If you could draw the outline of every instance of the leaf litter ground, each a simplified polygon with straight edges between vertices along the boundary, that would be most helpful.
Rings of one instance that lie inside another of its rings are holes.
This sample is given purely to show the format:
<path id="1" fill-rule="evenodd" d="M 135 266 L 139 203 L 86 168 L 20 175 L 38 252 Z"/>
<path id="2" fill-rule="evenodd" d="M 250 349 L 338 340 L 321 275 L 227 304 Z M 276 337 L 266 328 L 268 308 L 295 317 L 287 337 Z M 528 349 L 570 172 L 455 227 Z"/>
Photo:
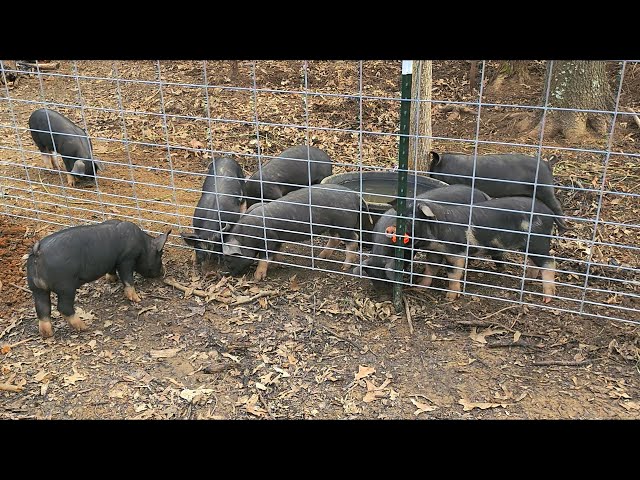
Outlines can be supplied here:
<path id="1" fill-rule="evenodd" d="M 189 267 L 189 252 L 182 248 L 168 247 L 166 280 L 136 280 L 144 301 L 136 306 L 124 299 L 121 285 L 98 281 L 80 288 L 76 303 L 90 329 L 76 334 L 54 313 L 55 338 L 43 342 L 38 336 L 32 301 L 25 287 L 23 256 L 35 240 L 58 229 L 52 225 L 0 216 L 0 259 L 0 418 L 198 418 L 202 419 L 309 418 L 640 418 L 638 326 L 468 296 L 449 304 L 440 291 L 410 291 L 406 298 L 414 329 L 411 334 L 404 314 L 396 314 L 387 298 L 361 279 L 288 266 L 270 269 L 267 280 L 257 285 L 249 279 L 225 278 L 214 272 L 196 275 Z M 357 93 L 358 78 L 352 62 L 311 62 L 317 91 Z M 199 150 L 208 139 L 199 122 L 175 122 L 172 139 L 192 149 L 176 159 L 173 167 L 202 172 L 208 161 Z M 469 100 L 462 62 L 435 62 L 434 73 L 435 96 L 452 100 Z M 327 97 L 309 105 L 318 125 L 360 129 L 349 100 Z M 471 138 L 476 123 L 473 114 L 434 108 L 434 127 L 436 135 Z M 572 185 L 596 183 L 602 168 L 565 153 L 555 171 L 560 183 Z M 394 62 L 365 62 L 364 77 L 370 95 L 397 96 Z M 300 70 L 298 62 L 261 62 L 257 79 L 268 87 L 296 89 Z M 311 140 L 336 158 L 358 160 L 358 140 L 349 134 L 318 131 Z M 304 124 L 304 110 L 298 105 L 300 98 L 266 97 L 258 108 L 275 121 Z M 212 146 L 238 152 L 255 152 L 255 132 L 220 123 Z M 363 112 L 364 130 L 392 132 L 397 124 L 397 105 L 372 102 Z M 555 253 L 571 259 L 591 254 L 638 268 L 638 259 L 625 257 L 625 250 L 588 251 L 589 245 L 558 241 Z M 145 229 L 157 227 L 146 220 L 176 221 L 167 189 L 139 185 L 141 197 L 166 201 L 140 220 Z M 264 127 L 265 153 L 273 154 L 305 139 L 305 133 L 286 127 Z M 390 136 L 362 145 L 363 162 L 383 166 L 393 165 L 396 146 Z M 611 164 L 607 179 L 616 191 L 634 191 L 638 186 L 638 165 Z M 597 209 L 597 198 L 589 193 L 566 194 L 558 193 L 568 214 L 588 217 Z M 187 114 L 203 106 L 190 97 L 188 89 L 165 90 L 165 112 Z M 506 112 L 485 110 L 480 133 L 511 140 Z M 164 144 L 161 122 L 127 120 L 128 136 Z M 620 222 L 637 220 L 638 204 L 607 195 L 603 200 L 608 213 Z M 223 119 L 250 114 L 252 109 L 237 95 L 217 98 L 216 110 Z M 164 75 L 196 80 L 203 70 L 193 62 L 162 62 Z M 157 93 L 122 87 L 122 100 L 144 111 L 157 101 Z M 115 99 L 102 83 L 81 84 L 86 102 L 108 107 Z M 132 145 L 131 157 L 136 164 L 152 166 L 166 160 L 166 151 Z M 105 136 L 118 136 L 121 120 L 114 114 L 114 119 L 87 117 L 91 132 Z M 46 98 L 76 103 L 73 92 L 56 79 L 43 83 Z M 539 91 L 502 85 L 509 102 L 534 102 Z M 628 152 L 639 136 L 635 125 L 623 124 L 615 146 Z M 38 79 L 26 77 L 10 94 L 39 99 Z M 122 159 L 126 154 L 120 143 L 96 144 L 107 160 Z M 601 231 L 614 242 L 637 238 L 637 230 L 621 228 Z M 120 62 L 119 75 L 142 76 L 149 64 Z M 82 72 L 106 75 L 111 62 L 78 62 Z M 42 215 L 71 211 L 74 216 L 83 216 L 73 202 L 43 207 Z M 218 66 L 211 84 L 230 84 L 228 62 L 209 62 Z M 110 217 L 131 213 L 121 198 L 103 212 Z M 158 173 L 148 170 L 136 172 L 136 180 L 160 184 Z M 176 174 L 175 183 L 198 190 L 200 180 Z M 19 124 L 25 124 L 32 107 L 14 104 Z M 178 192 L 178 203 L 194 206 L 198 193 Z M 241 62 L 236 86 L 248 82 L 249 62 Z M 7 177 L 22 178 L 25 169 L 1 166 Z M 100 185 L 106 197 L 122 188 L 105 180 Z M 93 198 L 89 188 L 73 190 L 75 198 Z M 633 278 L 621 273 L 625 288 L 637 291 Z M 532 61 L 529 73 L 541 79 L 541 67 Z M 635 71 L 630 72 L 629 91 L 637 90 Z M 476 286 L 476 292 L 496 296 L 496 290 Z M 9 211 L 27 202 L 6 200 Z M 65 192 L 62 186 L 43 186 L 42 190 Z M 41 161 L 35 154 L 27 154 L 31 166 Z M 577 226 L 578 236 L 589 237 L 586 227 Z M 123 174 L 118 167 L 110 167 L 113 178 Z M 52 173 L 39 172 L 49 182 L 55 182 Z M 335 269 L 329 262 L 321 262 L 322 268 Z M 629 301 L 613 296 L 611 302 Z"/>

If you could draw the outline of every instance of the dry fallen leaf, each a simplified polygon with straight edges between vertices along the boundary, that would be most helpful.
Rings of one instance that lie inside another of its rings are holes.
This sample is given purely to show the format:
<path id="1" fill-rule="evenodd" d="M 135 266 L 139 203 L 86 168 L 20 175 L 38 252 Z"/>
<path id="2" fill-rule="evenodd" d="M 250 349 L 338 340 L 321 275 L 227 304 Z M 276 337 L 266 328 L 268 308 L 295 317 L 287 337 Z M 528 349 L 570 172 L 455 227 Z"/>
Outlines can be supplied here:
<path id="1" fill-rule="evenodd" d="M 390 388 L 389 399 L 393 401 L 399 396 L 399 393 L 397 392 L 392 388 Z"/>
<path id="2" fill-rule="evenodd" d="M 376 372 L 375 367 L 367 367 L 360 365 L 359 368 L 358 372 L 355 376 L 355 381 L 359 381 L 359 380 L 368 376 Z"/>
<path id="3" fill-rule="evenodd" d="M 520 331 L 516 331 L 513 336 L 513 343 L 517 343 L 521 336 L 521 332 Z"/>
<path id="4" fill-rule="evenodd" d="M 620 402 L 620 405 L 628 411 L 635 410 L 640 410 L 640 403 L 631 401 L 627 401 L 629 402 Z"/>
<path id="5" fill-rule="evenodd" d="M 367 386 L 367 391 L 363 399 L 364 403 L 369 403 L 379 398 L 387 397 L 388 393 L 384 390 L 388 385 L 391 381 L 390 379 L 385 380 L 380 386 L 376 386 L 374 382 L 365 379 Z"/>
<path id="6" fill-rule="evenodd" d="M 300 288 L 299 284 L 297 280 L 297 274 L 294 274 L 290 279 L 290 284 L 289 289 L 293 291 L 298 291 Z"/>
<path id="7" fill-rule="evenodd" d="M 143 308 L 137 312 L 137 316 L 139 317 L 145 313 L 151 311 L 155 311 L 157 310 L 157 306 L 155 305 L 154 305 L 147 307 Z"/>
<path id="8" fill-rule="evenodd" d="M 213 389 L 207 389 L 199 386 L 196 390 L 184 389 L 180 392 L 180 397 L 186 400 L 191 403 L 193 403 L 195 399 L 196 402 L 203 396 L 209 395 L 213 393 Z"/>
<path id="9" fill-rule="evenodd" d="M 483 344 L 487 344 L 485 337 L 499 334 L 507 332 L 501 329 L 492 329 L 489 327 L 480 332 L 477 331 L 477 327 L 473 327 L 469 335 L 472 340 L 479 343 Z"/>
<path id="10" fill-rule="evenodd" d="M 476 408 L 484 410 L 485 409 L 501 407 L 505 408 L 510 404 L 502 403 L 475 402 L 472 402 L 467 399 L 462 398 L 457 402 L 463 406 L 463 411 L 470 411 Z"/>
<path id="11" fill-rule="evenodd" d="M 283 378 L 291 377 L 290 376 L 290 374 L 285 370 L 277 366 L 273 366 L 273 368 L 276 372 L 281 374 Z"/>
<path id="12" fill-rule="evenodd" d="M 235 362 L 236 363 L 240 363 L 239 357 L 233 355 L 225 352 L 220 355 L 223 357 L 228 358 Z"/>
<path id="13" fill-rule="evenodd" d="M 5 345 L 0 349 L 0 353 L 3 354 L 8 354 L 11 350 L 11 346 L 9 345 Z"/>
<path id="14" fill-rule="evenodd" d="M 86 380 L 86 377 L 78 372 L 75 368 L 76 367 L 72 367 L 72 368 L 74 372 L 72 375 L 63 377 L 64 382 L 64 386 L 75 385 L 75 383 L 79 381 Z"/>
<path id="15" fill-rule="evenodd" d="M 108 398 L 116 398 L 121 399 L 125 397 L 125 391 L 126 387 L 124 386 L 120 386 L 122 387 L 116 387 L 112 389 L 108 392 Z"/>
<path id="16" fill-rule="evenodd" d="M 50 376 L 50 373 L 45 371 L 46 370 L 40 370 L 34 377 L 35 381 L 40 382 L 41 382 Z"/>
<path id="17" fill-rule="evenodd" d="M 421 413 L 425 413 L 433 411 L 437 409 L 439 407 L 435 406 L 431 406 L 411 398 L 411 402 L 417 407 L 417 410 L 413 413 L 417 416 Z"/>
<path id="18" fill-rule="evenodd" d="M 245 402 L 244 407 L 248 413 L 258 417 L 264 417 L 267 415 L 267 411 L 261 407 L 257 405 L 258 399 L 258 394 L 254 394 Z"/>
<path id="19" fill-rule="evenodd" d="M 76 307 L 76 316 L 83 320 L 93 320 L 95 319 L 95 315 L 93 315 L 92 311 L 86 312 L 81 308 L 80 307 Z"/>
<path id="20" fill-rule="evenodd" d="M 176 348 L 172 348 L 159 350 L 150 350 L 150 354 L 152 358 L 172 358 L 176 356 L 178 352 L 182 350 L 181 346 Z"/>

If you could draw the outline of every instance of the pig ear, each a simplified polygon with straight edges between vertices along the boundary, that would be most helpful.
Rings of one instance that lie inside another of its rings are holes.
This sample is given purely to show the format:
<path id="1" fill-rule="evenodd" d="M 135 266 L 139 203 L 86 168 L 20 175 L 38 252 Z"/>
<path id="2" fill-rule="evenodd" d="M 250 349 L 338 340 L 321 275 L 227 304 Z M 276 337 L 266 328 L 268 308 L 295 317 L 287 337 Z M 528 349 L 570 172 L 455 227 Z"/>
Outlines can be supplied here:
<path id="1" fill-rule="evenodd" d="M 200 242 L 200 238 L 195 234 L 186 234 L 182 233 L 181 236 L 184 242 L 188 245 L 195 248 L 198 244 Z"/>
<path id="2" fill-rule="evenodd" d="M 167 232 L 153 239 L 152 242 L 157 252 L 163 251 L 162 250 L 166 242 L 171 231 L 171 229 L 170 228 Z"/>
<path id="3" fill-rule="evenodd" d="M 101 160 L 94 158 L 93 161 L 95 165 L 95 169 L 98 170 L 105 170 L 105 166 Z"/>
<path id="4" fill-rule="evenodd" d="M 224 243 L 222 249 L 222 251 L 223 255 L 227 256 L 240 255 L 242 254 L 241 249 L 241 248 L 238 244 L 230 243 Z"/>
<path id="5" fill-rule="evenodd" d="M 440 158 L 439 154 L 433 151 L 432 150 L 429 154 L 431 160 L 430 165 L 430 170 L 431 170 L 440 163 Z"/>
<path id="6" fill-rule="evenodd" d="M 425 204 L 420 204 L 419 208 L 422 213 L 428 218 L 435 219 L 436 217 L 435 215 L 429 206 Z"/>

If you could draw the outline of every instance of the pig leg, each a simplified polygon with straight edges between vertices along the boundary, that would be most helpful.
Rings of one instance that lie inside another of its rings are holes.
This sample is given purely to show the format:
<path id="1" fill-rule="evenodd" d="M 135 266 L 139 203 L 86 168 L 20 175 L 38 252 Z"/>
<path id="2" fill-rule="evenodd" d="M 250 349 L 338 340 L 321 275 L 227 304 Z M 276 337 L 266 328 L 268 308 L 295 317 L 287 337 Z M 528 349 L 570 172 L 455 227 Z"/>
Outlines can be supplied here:
<path id="1" fill-rule="evenodd" d="M 42 338 L 48 338 L 53 335 L 53 331 L 51 321 L 51 305 L 50 292 L 42 289 L 34 289 L 32 292 L 34 298 L 36 313 L 39 323 L 39 332 Z"/>
<path id="2" fill-rule="evenodd" d="M 318 258 L 322 259 L 326 259 L 330 258 L 333 254 L 334 252 L 332 249 L 336 248 L 339 244 L 340 242 L 340 238 L 338 237 L 332 237 L 332 238 L 328 240 L 327 244 L 325 247 L 318 256 Z"/>
<path id="3" fill-rule="evenodd" d="M 76 184 L 75 177 L 72 175 L 67 173 L 66 176 L 67 185 L 70 187 L 75 187 L 75 182 Z"/>
<path id="4" fill-rule="evenodd" d="M 441 258 L 439 255 L 432 254 L 428 254 L 424 266 L 423 279 L 417 284 L 425 287 L 429 287 L 432 283 L 434 278 L 437 274 L 440 268 Z"/>
<path id="5" fill-rule="evenodd" d="M 55 160 L 55 153 L 43 152 L 41 152 L 41 157 L 45 168 L 49 168 L 49 165 L 52 169 L 56 170 L 58 169 Z"/>
<path id="6" fill-rule="evenodd" d="M 261 260 L 259 260 L 254 276 L 255 281 L 260 281 L 266 278 L 267 271 L 268 265 L 268 261 L 265 259 Z"/>
<path id="7" fill-rule="evenodd" d="M 358 255 L 357 251 L 360 243 L 356 239 L 346 244 L 346 252 L 345 261 L 342 268 L 343 272 L 353 268 L 352 264 L 357 263 L 358 259 Z"/>
<path id="8" fill-rule="evenodd" d="M 502 254 L 500 253 L 491 253 L 490 256 L 494 262 L 495 269 L 497 273 L 504 272 L 505 270 L 505 266 L 502 262 L 504 259 Z"/>
<path id="9" fill-rule="evenodd" d="M 460 279 L 462 278 L 464 271 L 465 258 L 464 257 L 448 255 L 446 258 L 448 262 L 452 265 L 452 270 L 448 273 L 449 283 L 449 290 L 452 290 L 446 293 L 446 298 L 449 300 L 455 300 L 460 294 L 461 288 Z"/>
<path id="10" fill-rule="evenodd" d="M 125 297 L 129 300 L 133 302 L 140 302 L 141 300 L 135 289 L 134 284 L 133 272 L 134 268 L 132 263 L 126 262 L 128 263 L 123 263 L 117 266 L 117 271 L 120 278 L 124 286 L 124 291 Z"/>
<path id="11" fill-rule="evenodd" d="M 113 283 L 117 282 L 118 278 L 116 274 L 116 270 L 115 270 L 104 275 L 107 282 L 112 283 Z"/>
<path id="12" fill-rule="evenodd" d="M 85 330 L 87 327 L 83 320 L 77 317 L 74 307 L 75 295 L 76 291 L 74 289 L 70 290 L 66 290 L 57 292 L 58 296 L 58 310 L 73 329 L 80 331 Z"/>
<path id="13" fill-rule="evenodd" d="M 61 169 L 61 165 L 64 166 L 64 163 L 62 157 L 56 152 L 52 153 L 51 162 L 52 167 L 56 170 L 60 170 Z"/>
<path id="14" fill-rule="evenodd" d="M 531 259 L 530 256 L 527 260 L 527 265 L 525 266 L 526 270 L 526 278 L 531 279 L 536 279 L 538 276 L 540 270 Z"/>
<path id="15" fill-rule="evenodd" d="M 546 259 L 540 266 L 543 290 L 543 303 L 549 303 L 552 299 L 556 292 L 555 281 L 555 261 L 552 259 Z"/>
<path id="16" fill-rule="evenodd" d="M 437 274 L 439 270 L 439 266 L 433 266 L 425 262 L 424 267 L 423 278 L 417 284 L 424 287 L 429 287 L 432 283 L 434 278 Z"/>
<path id="17" fill-rule="evenodd" d="M 271 255 L 270 256 L 270 261 L 273 262 L 284 262 L 284 255 L 279 252 L 278 252 Z M 276 268 L 284 266 L 282 263 L 272 263 L 271 269 Z"/>
<path id="18" fill-rule="evenodd" d="M 240 213 L 243 214 L 246 212 L 247 208 L 247 202 L 245 199 L 240 205 Z"/>

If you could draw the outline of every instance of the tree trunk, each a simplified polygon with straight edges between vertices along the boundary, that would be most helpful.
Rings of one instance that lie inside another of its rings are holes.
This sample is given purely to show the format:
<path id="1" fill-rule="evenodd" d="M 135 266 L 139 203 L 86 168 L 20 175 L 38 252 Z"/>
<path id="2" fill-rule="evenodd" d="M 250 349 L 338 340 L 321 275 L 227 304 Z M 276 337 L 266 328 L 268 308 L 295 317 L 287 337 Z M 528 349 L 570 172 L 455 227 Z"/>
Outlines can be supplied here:
<path id="1" fill-rule="evenodd" d="M 519 85 L 526 84 L 531 79 L 528 70 L 528 61 L 517 60 L 513 61 L 500 61 L 497 71 L 488 87 L 488 91 L 492 94 L 499 94 L 502 87 L 505 81 L 508 80 L 513 84 Z"/>
<path id="2" fill-rule="evenodd" d="M 510 62 L 513 73 L 516 77 L 519 85 L 526 84 L 530 79 L 528 68 L 528 61 L 517 60 L 519 61 L 514 61 Z"/>
<path id="3" fill-rule="evenodd" d="M 549 106 L 563 108 L 605 110 L 613 109 L 613 95 L 607 78 L 606 63 L 601 61 L 553 61 L 549 98 Z M 569 111 L 556 111 L 550 118 L 555 131 L 559 130 L 569 140 L 582 138 L 587 132 L 588 126 L 600 135 L 607 134 L 608 115 Z M 550 68 L 546 69 L 548 76 Z"/>
<path id="4" fill-rule="evenodd" d="M 469 87 L 472 94 L 476 88 L 477 89 L 478 62 L 479 61 L 472 60 L 474 61 L 470 61 L 469 76 Z"/>
<path id="5" fill-rule="evenodd" d="M 413 62 L 412 89 L 412 100 L 420 99 L 419 106 L 417 102 L 412 102 L 410 125 L 409 166 L 410 169 L 415 169 L 418 173 L 428 171 L 428 166 L 429 152 L 431 148 L 431 138 L 414 138 L 413 135 L 428 136 L 432 136 L 431 119 L 431 103 L 423 100 L 431 100 L 432 86 L 432 61 L 421 60 Z"/>

